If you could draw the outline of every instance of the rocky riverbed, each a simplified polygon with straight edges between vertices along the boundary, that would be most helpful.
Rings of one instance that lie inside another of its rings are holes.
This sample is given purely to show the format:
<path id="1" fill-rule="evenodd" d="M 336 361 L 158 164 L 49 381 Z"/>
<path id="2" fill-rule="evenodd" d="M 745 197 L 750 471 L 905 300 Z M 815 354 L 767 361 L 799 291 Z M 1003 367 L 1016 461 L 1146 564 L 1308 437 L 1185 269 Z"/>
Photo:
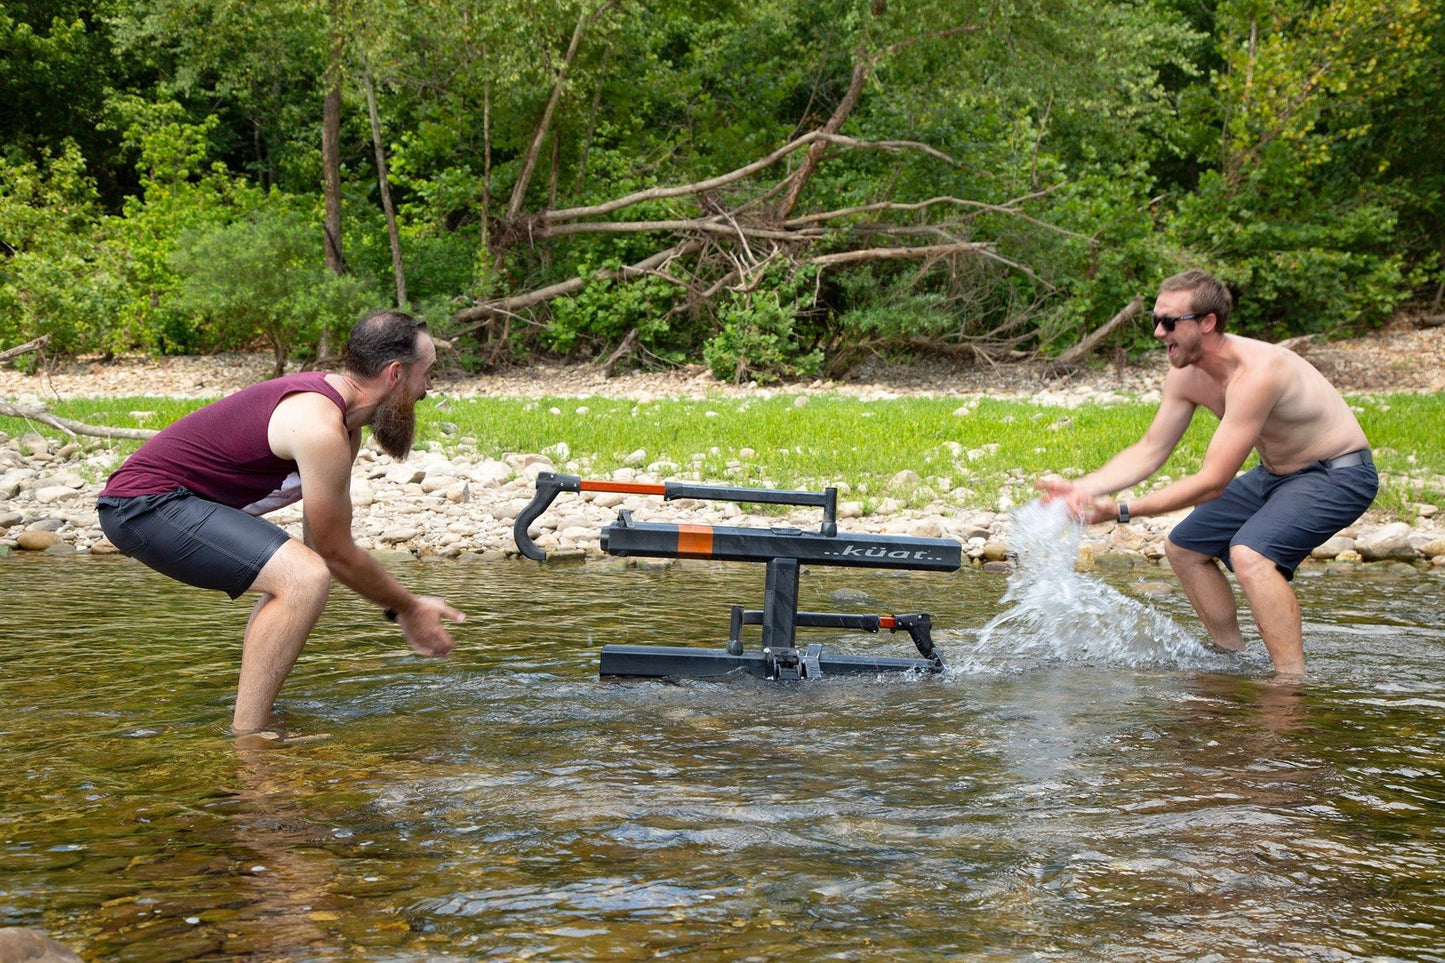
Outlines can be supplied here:
<path id="1" fill-rule="evenodd" d="M 516 554 L 512 525 L 533 494 L 538 471 L 584 473 L 544 452 L 516 452 L 497 458 L 478 452 L 467 438 L 452 439 L 453 456 L 421 450 L 399 464 L 369 445 L 363 449 L 353 471 L 354 531 L 361 546 L 380 552 L 402 551 L 424 556 L 504 558 Z M 476 395 L 657 398 L 776 391 L 804 394 L 831 390 L 875 399 L 914 394 L 1027 396 L 1039 403 L 1072 406 L 1157 394 L 1162 365 L 1115 366 L 1065 378 L 1051 377 L 1041 366 L 959 367 L 923 364 L 900 368 L 867 365 L 845 380 L 768 388 L 720 385 L 700 367 L 608 379 L 592 366 L 539 366 L 498 375 L 438 377 L 437 393 L 461 397 Z M 0 551 L 114 552 L 95 521 L 94 497 L 118 458 L 108 444 L 84 437 L 60 444 L 33 431 L 17 418 L 0 421 Z M 92 395 L 215 397 L 270 376 L 269 359 L 252 354 L 203 358 L 78 360 L 35 375 L 0 368 L 0 399 L 31 407 L 59 398 Z M 743 505 L 604 493 L 562 496 L 532 528 L 537 543 L 560 559 L 599 556 L 598 531 L 625 508 L 639 521 L 816 528 L 817 509 L 801 510 L 790 517 L 749 515 Z M 1347 391 L 1445 390 L 1445 329 L 1404 327 L 1357 344 L 1303 345 L 1299 349 Z M 905 499 L 885 499 L 869 514 L 843 493 L 839 505 L 840 527 L 851 531 L 955 538 L 965 546 L 966 558 L 975 565 L 1007 569 L 1009 513 L 962 510 L 943 501 L 909 508 Z M 1423 506 L 1411 523 L 1372 512 L 1315 552 L 1316 562 L 1330 565 L 1387 562 L 1445 566 L 1445 531 L 1431 506 Z M 1083 540 L 1080 564 L 1125 566 L 1157 563 L 1163 556 L 1164 539 L 1184 513 L 1091 527 Z M 614 478 L 631 481 L 668 481 L 641 451 Z M 293 507 L 268 516 L 295 534 L 300 532 L 300 511 Z M 900 466 L 900 487 L 915 479 L 907 466 Z"/>

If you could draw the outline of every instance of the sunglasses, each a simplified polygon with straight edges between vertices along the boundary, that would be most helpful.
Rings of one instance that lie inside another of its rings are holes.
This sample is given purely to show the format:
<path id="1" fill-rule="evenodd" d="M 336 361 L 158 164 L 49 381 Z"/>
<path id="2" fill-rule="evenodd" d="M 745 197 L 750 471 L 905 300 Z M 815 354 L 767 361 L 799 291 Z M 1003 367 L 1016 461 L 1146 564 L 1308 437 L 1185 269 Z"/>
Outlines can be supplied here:
<path id="1" fill-rule="evenodd" d="M 1188 314 L 1176 316 L 1168 316 L 1151 313 L 1147 316 L 1154 326 L 1162 326 L 1166 332 L 1172 333 L 1179 322 L 1187 320 L 1193 320 L 1205 316 L 1198 314 Z"/>

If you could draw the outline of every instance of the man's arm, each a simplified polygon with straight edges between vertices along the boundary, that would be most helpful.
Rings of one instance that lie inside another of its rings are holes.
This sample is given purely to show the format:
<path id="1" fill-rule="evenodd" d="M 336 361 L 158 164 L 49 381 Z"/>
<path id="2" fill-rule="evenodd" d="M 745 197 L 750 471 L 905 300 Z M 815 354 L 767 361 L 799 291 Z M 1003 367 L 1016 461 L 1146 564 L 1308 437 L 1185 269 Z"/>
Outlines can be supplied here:
<path id="1" fill-rule="evenodd" d="M 465 617 L 437 597 L 414 595 L 355 542 L 351 533 L 352 509 L 349 487 L 355 445 L 335 404 L 319 394 L 307 392 L 289 396 L 278 405 L 270 423 L 268 437 L 274 453 L 297 462 L 303 493 L 303 527 L 306 544 L 322 557 L 335 578 L 364 597 L 395 613 L 410 646 L 425 655 L 443 655 L 455 645 L 441 623 L 443 618 L 459 621 Z"/>
<path id="2" fill-rule="evenodd" d="M 1047 493 L 1046 499 L 1062 498 L 1073 513 L 1090 521 L 1101 520 L 1092 516 L 1092 506 L 1098 502 L 1111 502 L 1104 497 L 1142 481 L 1162 467 L 1189 426 L 1196 408 L 1196 402 L 1187 397 L 1177 383 L 1166 377 L 1160 405 L 1144 435 L 1136 442 L 1120 451 L 1099 469 L 1072 482 L 1056 477 L 1041 479 L 1036 486 Z"/>
<path id="3" fill-rule="evenodd" d="M 1265 423 L 1279 395 L 1280 387 L 1267 371 L 1247 371 L 1236 377 L 1226 389 L 1224 414 L 1208 445 L 1200 470 L 1130 503 L 1130 515 L 1162 514 L 1218 498 L 1233 479 L 1257 443 Z M 1115 504 L 1107 517 L 1118 517 Z"/>

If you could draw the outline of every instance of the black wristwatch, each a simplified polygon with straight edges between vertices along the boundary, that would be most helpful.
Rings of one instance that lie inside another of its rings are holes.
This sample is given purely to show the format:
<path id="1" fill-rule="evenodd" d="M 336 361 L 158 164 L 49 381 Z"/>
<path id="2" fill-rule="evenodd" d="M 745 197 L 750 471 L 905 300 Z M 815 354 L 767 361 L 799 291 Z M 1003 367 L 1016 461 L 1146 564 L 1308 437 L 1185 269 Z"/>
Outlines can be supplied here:
<path id="1" fill-rule="evenodd" d="M 1118 516 L 1118 522 L 1122 524 L 1128 524 L 1130 521 L 1130 514 L 1128 504 L 1124 502 L 1117 502 Z"/>
<path id="2" fill-rule="evenodd" d="M 384 617 L 391 622 L 396 622 L 398 618 L 398 614 L 395 609 L 387 608 L 384 613 Z"/>

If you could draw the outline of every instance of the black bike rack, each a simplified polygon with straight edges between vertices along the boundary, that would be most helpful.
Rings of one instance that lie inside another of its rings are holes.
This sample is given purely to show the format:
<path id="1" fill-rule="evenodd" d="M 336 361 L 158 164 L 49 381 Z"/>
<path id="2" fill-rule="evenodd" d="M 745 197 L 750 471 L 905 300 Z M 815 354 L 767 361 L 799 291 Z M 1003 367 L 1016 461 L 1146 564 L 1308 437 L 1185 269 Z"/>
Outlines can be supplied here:
<path id="1" fill-rule="evenodd" d="M 598 675 L 637 677 L 714 677 L 741 670 L 762 679 L 793 680 L 839 674 L 941 671 L 945 664 L 933 644 L 929 614 L 875 615 L 798 611 L 798 578 L 802 564 L 889 569 L 955 571 L 962 565 L 961 544 L 951 539 L 869 534 L 840 534 L 836 525 L 836 488 L 813 492 L 677 483 L 641 483 L 587 480 L 543 471 L 536 479 L 536 495 L 514 521 L 514 539 L 522 555 L 540 561 L 547 557 L 528 534 L 531 525 L 561 492 L 616 492 L 680 498 L 820 507 L 824 518 L 817 533 L 787 526 L 765 529 L 694 524 L 636 523 L 625 508 L 599 535 L 602 550 L 619 557 L 689 558 L 764 563 L 766 568 L 763 609 L 753 610 L 733 605 L 727 650 L 704 650 L 697 647 L 611 644 L 603 645 Z M 907 632 L 921 657 L 848 656 L 823 653 L 821 644 L 809 643 L 799 650 L 795 633 L 798 627 Z M 761 649 L 745 651 L 741 629 L 751 625 L 761 626 Z"/>

